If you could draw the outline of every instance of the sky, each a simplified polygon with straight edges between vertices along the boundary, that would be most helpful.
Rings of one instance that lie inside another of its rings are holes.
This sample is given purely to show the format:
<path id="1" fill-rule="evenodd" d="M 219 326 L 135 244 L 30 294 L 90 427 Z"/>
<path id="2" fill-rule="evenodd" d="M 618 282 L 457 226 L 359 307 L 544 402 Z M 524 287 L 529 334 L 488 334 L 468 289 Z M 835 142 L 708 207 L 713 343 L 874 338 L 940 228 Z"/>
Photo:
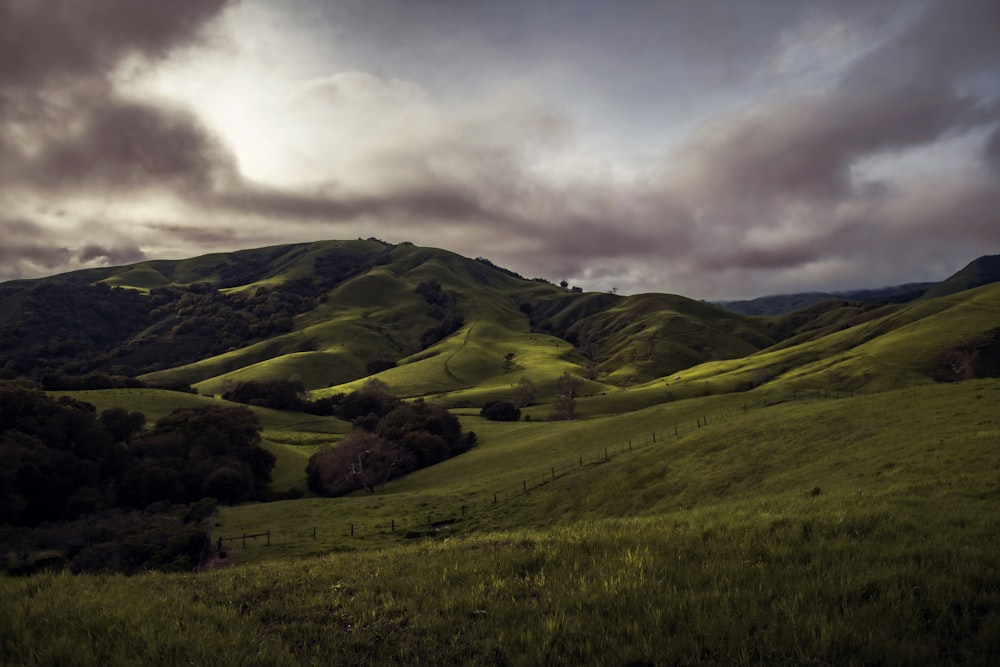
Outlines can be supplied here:
<path id="1" fill-rule="evenodd" d="M 522 274 L 620 294 L 662 292 L 715 300 L 817 290 L 834 291 L 943 279 L 978 256 L 1000 252 L 1000 0 L 291 0 L 279 3 L 262 0 L 0 0 L 0 280 L 35 277 L 84 268 L 314 240 L 368 238 L 438 247 L 492 261 Z"/>

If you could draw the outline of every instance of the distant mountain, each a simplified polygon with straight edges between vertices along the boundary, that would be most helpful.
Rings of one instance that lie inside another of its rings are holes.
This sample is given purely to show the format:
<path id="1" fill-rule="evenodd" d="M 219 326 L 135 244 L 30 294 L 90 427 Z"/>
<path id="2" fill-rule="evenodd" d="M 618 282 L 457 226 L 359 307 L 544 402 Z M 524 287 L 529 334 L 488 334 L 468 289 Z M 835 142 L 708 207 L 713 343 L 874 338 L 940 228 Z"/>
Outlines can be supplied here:
<path id="1" fill-rule="evenodd" d="M 980 257 L 952 276 L 941 282 L 909 283 L 896 286 L 838 292 L 813 292 L 773 295 L 746 300 L 715 302 L 719 306 L 729 311 L 751 316 L 772 316 L 789 314 L 825 301 L 859 302 L 876 305 L 908 303 L 921 298 L 933 298 L 1000 281 L 1000 255 Z"/>

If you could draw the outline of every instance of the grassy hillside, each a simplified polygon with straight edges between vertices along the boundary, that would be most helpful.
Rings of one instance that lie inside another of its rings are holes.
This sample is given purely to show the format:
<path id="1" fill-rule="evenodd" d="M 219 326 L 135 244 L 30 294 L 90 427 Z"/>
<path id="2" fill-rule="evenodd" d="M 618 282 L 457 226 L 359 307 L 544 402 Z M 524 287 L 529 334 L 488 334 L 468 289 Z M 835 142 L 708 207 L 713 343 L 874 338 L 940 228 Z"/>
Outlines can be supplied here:
<path id="1" fill-rule="evenodd" d="M 171 348 L 175 365 L 143 374 L 144 379 L 193 383 L 201 395 L 145 388 L 61 392 L 104 409 L 118 405 L 145 413 L 151 423 L 178 407 L 229 404 L 217 397 L 229 384 L 251 379 L 301 379 L 313 398 L 352 390 L 373 374 L 406 400 L 421 398 L 448 407 L 478 439 L 471 451 L 389 483 L 383 492 L 330 499 L 313 496 L 221 508 L 211 522 L 213 545 L 221 538 L 226 556 L 188 575 L 76 576 L 56 574 L 0 581 L 0 665 L 239 664 L 619 664 L 992 664 L 1000 654 L 1000 575 L 996 567 L 1000 482 L 1000 283 L 893 306 L 830 301 L 780 317 L 750 318 L 678 296 L 572 292 L 442 250 L 370 241 L 322 242 L 79 272 L 68 282 L 21 282 L 0 288 L 0 351 L 9 370 L 32 359 L 151 359 Z M 270 491 L 304 490 L 306 461 L 320 446 L 337 443 L 352 426 L 333 418 L 256 408 L 265 446 L 278 458 Z M 538 389 L 521 422 L 491 422 L 478 416 L 486 400 L 511 399 L 524 379 Z M 578 379 L 574 421 L 549 420 L 563 373 Z M 108 314 L 120 316 L 121 333 L 100 329 Z M 17 347 L 36 335 L 36 347 Z"/>
<path id="2" fill-rule="evenodd" d="M 1000 281 L 1000 255 L 993 255 L 980 257 L 970 263 L 951 277 L 932 287 L 925 292 L 923 298 L 933 298 L 941 296 L 945 296 L 984 285 Z"/>
<path id="3" fill-rule="evenodd" d="M 457 519 L 434 540 L 398 540 L 397 545 L 344 537 L 321 557 L 289 552 L 281 541 L 230 552 L 229 560 L 259 560 L 258 564 L 225 567 L 194 575 L 143 575 L 131 578 L 51 576 L 2 580 L 0 656 L 6 664 L 52 664 L 72 658 L 75 664 L 131 664 L 165 659 L 220 664 L 384 664 L 388 662 L 484 664 L 725 664 L 826 663 L 989 664 L 1000 648 L 1000 578 L 994 565 L 998 519 L 992 510 L 1000 493 L 999 381 L 986 380 L 843 398 L 787 401 L 748 411 L 563 474 L 527 493 Z M 309 512 L 310 503 L 327 503 L 306 520 L 361 521 L 386 507 L 415 509 L 415 503 L 502 482 L 489 457 L 504 457 L 511 473 L 557 463 L 586 445 L 622 439 L 620 418 L 588 422 L 594 438 L 550 432 L 525 445 L 525 424 L 498 425 L 479 449 L 459 458 L 390 485 L 386 494 L 325 501 L 305 500 L 225 510 L 222 530 L 283 505 L 285 523 Z M 720 398 L 704 398 L 640 411 L 629 425 L 644 432 L 723 406 Z"/>

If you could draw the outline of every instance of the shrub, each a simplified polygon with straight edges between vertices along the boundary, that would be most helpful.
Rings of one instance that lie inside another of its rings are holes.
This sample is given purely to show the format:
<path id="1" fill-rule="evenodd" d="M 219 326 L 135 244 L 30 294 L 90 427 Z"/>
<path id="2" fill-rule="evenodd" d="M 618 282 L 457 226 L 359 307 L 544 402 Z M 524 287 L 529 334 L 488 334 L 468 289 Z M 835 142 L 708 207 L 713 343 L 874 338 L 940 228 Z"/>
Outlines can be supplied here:
<path id="1" fill-rule="evenodd" d="M 483 407 L 480 412 L 480 416 L 492 421 L 519 421 L 521 413 L 519 408 L 509 401 L 488 401 Z"/>

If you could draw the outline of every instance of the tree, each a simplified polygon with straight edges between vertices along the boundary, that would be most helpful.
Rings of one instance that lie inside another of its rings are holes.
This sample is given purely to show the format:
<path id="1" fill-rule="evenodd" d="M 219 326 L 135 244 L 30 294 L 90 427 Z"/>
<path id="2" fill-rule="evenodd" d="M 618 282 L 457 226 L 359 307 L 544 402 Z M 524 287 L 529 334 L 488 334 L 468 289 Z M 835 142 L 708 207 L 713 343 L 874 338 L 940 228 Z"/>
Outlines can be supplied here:
<path id="1" fill-rule="evenodd" d="M 979 355 L 979 351 L 975 349 L 965 348 L 960 348 L 951 351 L 942 356 L 942 363 L 950 372 L 947 379 L 958 382 L 976 378 L 976 364 Z"/>
<path id="2" fill-rule="evenodd" d="M 311 458 L 307 470 L 310 488 L 317 493 L 334 496 L 362 489 L 372 492 L 383 489 L 388 480 L 400 477 L 413 470 L 428 466 L 467 451 L 475 441 L 474 433 L 463 435 L 458 419 L 444 408 L 419 400 L 406 404 L 393 397 L 387 397 L 392 399 L 390 410 L 382 415 L 371 414 L 355 420 L 355 430 L 336 447 L 323 449 Z"/>
<path id="3" fill-rule="evenodd" d="M 509 401 L 488 401 L 481 410 L 480 416 L 492 421 L 518 421 L 520 418 L 521 410 Z"/>
<path id="4" fill-rule="evenodd" d="M 128 441 L 145 427 L 146 420 L 145 414 L 138 412 L 130 412 L 126 409 L 121 407 L 112 407 L 100 413 L 100 421 L 111 435 L 115 442 L 122 443 Z"/>
<path id="5" fill-rule="evenodd" d="M 341 441 L 336 447 L 324 449 L 311 458 L 307 470 L 310 488 L 317 493 L 330 496 L 338 496 L 360 489 L 368 491 L 383 490 L 386 483 L 397 472 L 409 466 L 411 462 L 406 452 L 388 442 L 376 434 L 362 430 L 355 430 Z"/>
<path id="6" fill-rule="evenodd" d="M 556 403 L 550 415 L 550 419 L 555 420 L 570 420 L 575 419 L 575 395 L 582 383 L 580 379 L 570 375 L 565 371 L 557 383 Z"/>
<path id="7" fill-rule="evenodd" d="M 534 405 L 537 399 L 538 390 L 535 384 L 526 376 L 522 376 L 519 380 L 512 395 L 511 402 L 518 407 L 525 407 Z"/>
<path id="8" fill-rule="evenodd" d="M 302 410 L 305 405 L 304 395 L 306 386 L 298 379 L 277 380 L 252 380 L 235 384 L 229 388 L 223 393 L 222 398 L 226 400 L 256 406 L 279 410 Z"/>
<path id="9" fill-rule="evenodd" d="M 753 386 L 758 387 L 769 381 L 772 376 L 771 370 L 767 367 L 757 367 L 753 373 Z"/>

